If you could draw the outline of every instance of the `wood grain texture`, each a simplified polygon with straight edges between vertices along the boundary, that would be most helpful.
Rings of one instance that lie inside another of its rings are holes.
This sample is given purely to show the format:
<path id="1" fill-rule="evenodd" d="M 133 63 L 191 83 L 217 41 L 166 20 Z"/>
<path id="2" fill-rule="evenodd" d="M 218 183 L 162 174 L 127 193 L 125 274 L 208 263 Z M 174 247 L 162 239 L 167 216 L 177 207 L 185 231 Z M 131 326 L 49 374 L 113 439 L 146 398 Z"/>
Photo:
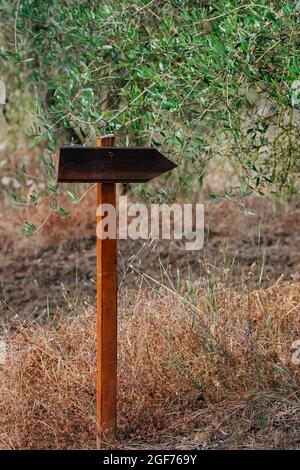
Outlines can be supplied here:
<path id="1" fill-rule="evenodd" d="M 110 443 L 115 439 L 116 433 L 116 408 L 117 386 L 117 239 L 101 239 L 97 238 L 97 425 L 98 447 L 105 443 Z M 116 185 L 112 183 L 97 184 L 97 207 L 101 204 L 111 204 L 116 207 Z M 97 140 L 97 145 L 114 145 L 114 136 L 107 136 Z M 97 216 L 97 223 L 100 219 Z"/>
<path id="2" fill-rule="evenodd" d="M 177 166 L 155 149 L 147 147 L 135 148 L 112 148 L 107 145 L 100 147 L 69 146 L 60 148 L 58 168 L 58 182 L 146 182 L 162 174 L 175 168 Z"/>

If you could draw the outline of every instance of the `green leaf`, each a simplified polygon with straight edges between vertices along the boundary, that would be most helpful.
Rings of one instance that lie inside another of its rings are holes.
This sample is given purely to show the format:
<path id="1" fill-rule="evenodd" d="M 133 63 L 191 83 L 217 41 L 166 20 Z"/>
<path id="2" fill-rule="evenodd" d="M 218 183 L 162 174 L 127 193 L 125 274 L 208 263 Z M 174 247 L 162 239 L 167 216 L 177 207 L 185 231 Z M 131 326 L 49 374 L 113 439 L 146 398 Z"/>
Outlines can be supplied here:
<path id="1" fill-rule="evenodd" d="M 36 231 L 37 230 L 34 224 L 31 223 L 27 220 L 24 221 L 23 231 L 27 237 L 28 236 L 34 234 Z"/>
<path id="2" fill-rule="evenodd" d="M 70 213 L 63 208 L 61 207 L 57 209 L 58 214 L 62 217 L 68 217 Z"/>

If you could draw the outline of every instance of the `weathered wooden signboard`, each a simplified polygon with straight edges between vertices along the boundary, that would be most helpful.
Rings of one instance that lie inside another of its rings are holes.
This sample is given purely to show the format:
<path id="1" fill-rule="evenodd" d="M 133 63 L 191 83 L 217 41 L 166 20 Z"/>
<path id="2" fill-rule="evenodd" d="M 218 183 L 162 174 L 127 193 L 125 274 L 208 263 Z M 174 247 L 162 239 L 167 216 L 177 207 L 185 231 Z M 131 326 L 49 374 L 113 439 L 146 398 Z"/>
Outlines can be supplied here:
<path id="1" fill-rule="evenodd" d="M 73 146 L 68 146 L 60 148 L 58 166 L 58 182 L 97 182 L 97 207 L 102 204 L 110 204 L 116 207 L 116 182 L 145 182 L 175 168 L 175 164 L 155 149 L 147 147 L 135 148 L 123 148 L 115 147 L 115 138 L 112 134 L 97 139 L 97 147 Z M 107 238 L 101 239 L 97 237 L 97 393 L 97 426 L 98 442 L 112 442 L 116 434 L 116 406 L 117 384 L 117 239 Z M 97 222 L 101 219 L 97 216 Z"/>
<path id="2" fill-rule="evenodd" d="M 70 146 L 60 148 L 58 182 L 99 182 L 106 183 L 111 182 L 115 183 L 120 182 L 146 182 L 176 167 L 176 165 L 165 157 L 154 148 L 127 148 L 95 147 Z"/>

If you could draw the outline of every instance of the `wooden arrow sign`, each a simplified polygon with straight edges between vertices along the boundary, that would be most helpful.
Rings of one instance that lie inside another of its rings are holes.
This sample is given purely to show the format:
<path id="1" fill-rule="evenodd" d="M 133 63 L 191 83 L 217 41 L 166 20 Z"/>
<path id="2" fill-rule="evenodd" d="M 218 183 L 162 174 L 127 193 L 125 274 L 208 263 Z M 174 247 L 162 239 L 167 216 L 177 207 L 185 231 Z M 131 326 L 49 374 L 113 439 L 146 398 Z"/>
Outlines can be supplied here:
<path id="1" fill-rule="evenodd" d="M 58 171 L 58 182 L 146 182 L 162 174 L 175 168 L 175 164 L 164 156 L 157 149 L 146 147 L 125 148 L 70 146 L 60 148 Z"/>
<path id="2" fill-rule="evenodd" d="M 61 148 L 59 153 L 58 174 L 58 182 L 97 182 L 97 207 L 106 204 L 116 207 L 116 182 L 146 182 L 176 167 L 176 165 L 165 157 L 155 149 L 149 148 L 114 148 L 115 140 L 113 135 L 97 138 L 97 147 L 71 146 Z M 96 395 L 98 448 L 105 443 L 112 443 L 116 434 L 116 406 L 117 384 L 117 239 L 103 238 L 97 238 L 97 386 Z M 101 221 L 101 217 L 97 216 L 97 223 Z"/>

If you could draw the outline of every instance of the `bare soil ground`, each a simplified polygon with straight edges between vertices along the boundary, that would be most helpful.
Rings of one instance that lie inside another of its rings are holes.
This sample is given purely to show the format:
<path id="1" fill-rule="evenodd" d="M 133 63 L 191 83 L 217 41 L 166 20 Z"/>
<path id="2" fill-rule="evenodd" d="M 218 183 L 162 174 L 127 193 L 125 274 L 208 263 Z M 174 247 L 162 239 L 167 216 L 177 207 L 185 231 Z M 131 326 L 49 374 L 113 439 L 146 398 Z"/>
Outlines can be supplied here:
<path id="1" fill-rule="evenodd" d="M 138 287 L 141 281 L 146 285 L 162 283 L 177 290 L 183 284 L 189 283 L 192 290 L 194 284 L 206 285 L 216 279 L 221 280 L 229 286 L 247 283 L 257 287 L 264 287 L 283 280 L 297 279 L 300 275 L 300 209 L 294 207 L 287 210 L 276 207 L 266 198 L 253 198 L 247 202 L 247 211 L 255 215 L 247 215 L 233 203 L 225 201 L 214 203 L 207 201 L 205 205 L 205 244 L 202 251 L 186 251 L 182 241 L 119 241 L 119 286 Z M 86 302 L 95 306 L 96 285 L 95 280 L 95 234 L 93 199 L 74 218 L 61 221 L 54 218 L 43 228 L 41 233 L 29 239 L 21 237 L 20 224 L 13 228 L 13 232 L 7 229 L 10 217 L 15 217 L 7 212 L 0 227 L 1 256 L 0 273 L 0 293 L 2 318 L 17 314 L 23 317 L 46 319 L 50 315 L 63 315 L 79 303 Z"/>

